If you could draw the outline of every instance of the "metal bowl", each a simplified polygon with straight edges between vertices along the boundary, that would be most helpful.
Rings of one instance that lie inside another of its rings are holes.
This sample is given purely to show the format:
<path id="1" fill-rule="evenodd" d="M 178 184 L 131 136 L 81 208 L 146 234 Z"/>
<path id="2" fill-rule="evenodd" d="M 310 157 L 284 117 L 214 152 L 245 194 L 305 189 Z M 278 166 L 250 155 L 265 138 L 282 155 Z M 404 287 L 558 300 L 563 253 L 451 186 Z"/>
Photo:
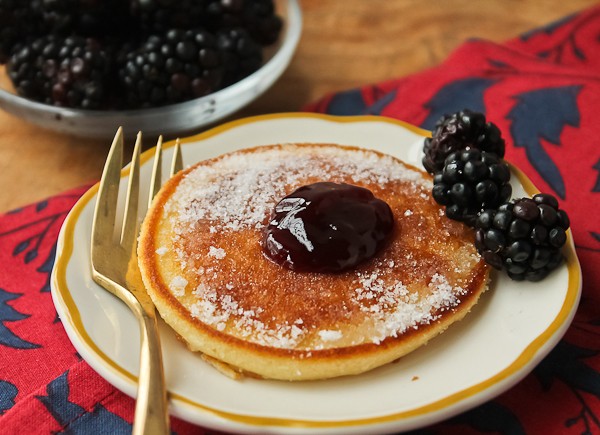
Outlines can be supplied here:
<path id="1" fill-rule="evenodd" d="M 114 111 L 83 110 L 57 107 L 29 100 L 16 95 L 5 72 L 0 82 L 0 108 L 33 124 L 55 131 L 90 138 L 111 138 L 120 125 L 128 132 L 143 131 L 145 135 L 155 136 L 159 134 L 171 135 L 194 130 L 214 122 L 244 107 L 263 93 L 280 77 L 291 61 L 300 37 L 302 25 L 302 14 L 297 0 L 275 0 L 277 12 L 283 19 L 284 25 L 280 38 L 276 44 L 266 50 L 264 64 L 260 69 L 236 83 L 206 96 L 181 103 L 154 108 L 134 110 Z"/>

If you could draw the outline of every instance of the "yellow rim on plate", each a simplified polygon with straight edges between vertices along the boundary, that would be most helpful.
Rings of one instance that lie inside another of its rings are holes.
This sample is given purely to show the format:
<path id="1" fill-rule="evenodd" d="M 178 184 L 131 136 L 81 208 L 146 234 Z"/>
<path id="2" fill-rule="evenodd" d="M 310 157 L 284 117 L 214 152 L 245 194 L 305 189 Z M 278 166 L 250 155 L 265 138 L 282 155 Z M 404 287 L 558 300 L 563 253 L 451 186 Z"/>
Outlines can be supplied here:
<path id="1" fill-rule="evenodd" d="M 484 381 L 429 404 L 405 411 L 369 418 L 328 421 L 269 417 L 251 416 L 222 411 L 199 403 L 175 393 L 170 393 L 170 397 L 202 411 L 227 420 L 250 425 L 309 428 L 328 428 L 380 424 L 423 415 L 444 409 L 475 395 L 506 379 L 517 374 L 571 318 L 578 302 L 581 286 L 581 273 L 579 263 L 575 253 L 571 231 L 567 230 L 568 237 L 565 252 L 568 273 L 568 287 L 561 309 L 550 325 L 528 345 L 516 359 L 504 369 Z M 57 253 L 54 269 L 53 280 L 54 286 L 67 309 L 67 321 L 72 325 L 79 339 L 111 369 L 123 377 L 135 383 L 138 378 L 114 361 L 99 348 L 87 333 L 80 314 L 67 285 L 66 270 L 74 248 L 74 233 L 75 225 L 83 209 L 96 194 L 98 189 L 97 183 L 83 195 L 66 218 L 63 228 L 63 247 Z M 430 132 L 399 120 L 378 116 L 351 116 L 341 117 L 310 113 L 281 113 L 241 119 L 224 124 L 202 133 L 181 139 L 182 143 L 194 142 L 206 139 L 237 127 L 247 124 L 283 118 L 312 118 L 339 123 L 373 122 L 394 124 L 421 136 L 428 137 Z M 511 169 L 529 196 L 540 192 L 523 172 L 511 165 Z M 142 164 L 153 157 L 155 149 L 149 149 L 140 156 Z M 164 149 L 174 145 L 174 141 L 165 144 Z M 127 176 L 124 170 L 120 176 Z"/>

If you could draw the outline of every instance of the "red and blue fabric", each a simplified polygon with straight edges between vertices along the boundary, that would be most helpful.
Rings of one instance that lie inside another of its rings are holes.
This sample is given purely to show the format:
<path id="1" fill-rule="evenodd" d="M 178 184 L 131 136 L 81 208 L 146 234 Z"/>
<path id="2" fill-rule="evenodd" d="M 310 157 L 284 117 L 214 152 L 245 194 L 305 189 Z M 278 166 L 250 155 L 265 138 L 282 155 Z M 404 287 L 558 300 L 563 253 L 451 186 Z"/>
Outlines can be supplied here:
<path id="1" fill-rule="evenodd" d="M 600 252 L 600 141 L 598 131 L 597 112 L 600 105 L 600 6 L 525 34 L 502 45 L 475 39 L 462 45 L 441 65 L 418 74 L 327 96 L 304 109 L 338 115 L 376 114 L 396 118 L 430 129 L 442 115 L 466 108 L 482 112 L 501 129 L 507 144 L 506 158 L 523 170 L 542 191 L 554 194 L 571 217 L 572 230 L 583 271 L 583 296 L 575 320 L 562 341 L 522 382 L 496 399 L 440 424 L 414 432 L 424 434 L 585 434 L 600 433 Z M 102 379 L 77 353 L 69 341 L 52 304 L 49 283 L 59 229 L 69 210 L 89 186 L 85 186 L 0 216 L 0 421 L 0 432 L 9 434 L 32 433 L 130 433 L 134 402 Z M 203 434 L 212 432 L 173 418 L 172 430 L 179 434 Z"/>

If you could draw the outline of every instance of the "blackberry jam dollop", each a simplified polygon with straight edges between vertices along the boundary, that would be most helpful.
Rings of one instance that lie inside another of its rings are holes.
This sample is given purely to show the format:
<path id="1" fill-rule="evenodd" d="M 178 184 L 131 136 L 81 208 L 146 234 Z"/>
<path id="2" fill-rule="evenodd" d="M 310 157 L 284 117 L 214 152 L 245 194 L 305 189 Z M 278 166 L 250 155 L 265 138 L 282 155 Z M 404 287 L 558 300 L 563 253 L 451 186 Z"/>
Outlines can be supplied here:
<path id="1" fill-rule="evenodd" d="M 352 268 L 375 255 L 390 239 L 394 226 L 394 217 L 388 204 L 377 198 L 368 189 L 344 183 L 316 182 L 299 188 L 276 204 L 271 220 L 265 230 L 262 248 L 265 254 L 276 263 L 293 270 L 305 272 L 338 272 Z"/>

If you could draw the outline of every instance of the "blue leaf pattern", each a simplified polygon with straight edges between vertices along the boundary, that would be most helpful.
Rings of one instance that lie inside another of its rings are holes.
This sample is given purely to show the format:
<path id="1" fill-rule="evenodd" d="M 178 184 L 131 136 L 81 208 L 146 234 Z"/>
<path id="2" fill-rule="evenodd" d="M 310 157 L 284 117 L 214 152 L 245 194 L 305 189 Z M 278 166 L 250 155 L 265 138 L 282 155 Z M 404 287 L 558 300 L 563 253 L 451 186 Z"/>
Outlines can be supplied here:
<path id="1" fill-rule="evenodd" d="M 327 107 L 327 113 L 333 115 L 345 116 L 350 115 L 354 115 L 362 113 L 367 109 L 367 107 L 362 95 L 360 89 L 354 89 L 348 91 L 342 92 L 335 95 L 330 101 Z"/>
<path id="2" fill-rule="evenodd" d="M 0 288 L 0 345 L 8 346 L 13 348 L 22 349 L 32 349 L 40 347 L 38 344 L 31 343 L 22 339 L 12 332 L 5 324 L 7 322 L 13 322 L 25 319 L 29 316 L 18 312 L 7 303 L 22 296 L 19 294 L 10 293 Z"/>
<path id="3" fill-rule="evenodd" d="M 585 363 L 585 359 L 597 356 L 599 352 L 595 350 L 580 347 L 562 340 L 550 353 L 533 371 L 546 391 L 550 389 L 554 382 L 558 381 L 565 384 L 579 401 L 581 405 L 580 412 L 575 416 L 566 420 L 564 424 L 568 427 L 578 424 L 583 425 L 590 434 L 592 426 L 596 426 L 596 429 L 600 429 L 600 422 L 590 406 L 586 402 L 581 392 L 588 393 L 600 399 L 600 373 Z"/>
<path id="4" fill-rule="evenodd" d="M 38 252 L 37 249 L 32 249 L 25 254 L 24 260 L 26 264 L 29 263 L 34 260 L 38 256 Z"/>
<path id="5" fill-rule="evenodd" d="M 437 92 L 424 106 L 429 112 L 427 118 L 421 123 L 421 127 L 425 129 L 432 130 L 435 126 L 436 122 L 445 115 L 451 113 L 467 108 L 474 111 L 485 113 L 485 108 L 483 96 L 486 90 L 497 82 L 497 80 L 477 77 L 472 77 L 454 81 L 446 85 Z"/>
<path id="6" fill-rule="evenodd" d="M 40 290 L 43 293 L 51 291 L 50 284 L 50 278 L 52 270 L 55 260 L 57 245 L 58 244 L 54 243 L 46 259 L 42 265 L 36 270 L 47 275 L 46 282 Z"/>
<path id="7" fill-rule="evenodd" d="M 572 14 L 555 21 L 545 26 L 539 27 L 535 29 L 522 34 L 520 38 L 524 41 L 526 41 L 529 39 L 542 33 L 548 35 L 554 33 L 554 32 L 570 22 L 579 15 L 577 14 Z"/>
<path id="8" fill-rule="evenodd" d="M 557 166 L 548 155 L 542 143 L 542 139 L 557 146 L 561 144 L 560 136 L 566 126 L 579 127 L 580 116 L 577 104 L 577 98 L 582 86 L 569 86 L 539 89 L 518 94 L 515 98 L 517 102 L 506 118 L 512 121 L 510 130 L 516 147 L 524 148 L 528 159 L 531 164 L 560 198 L 566 199 L 566 190 L 563 179 Z"/>
<path id="9" fill-rule="evenodd" d="M 15 398 L 18 392 L 17 387 L 8 381 L 0 380 L 0 415 L 4 414 L 5 412 L 13 407 L 15 403 Z"/>
<path id="10" fill-rule="evenodd" d="M 29 240 L 25 240 L 16 245 L 15 249 L 13 251 L 13 256 L 16 256 L 22 252 L 29 247 Z"/>
<path id="11" fill-rule="evenodd" d="M 44 405 L 59 424 L 66 429 L 59 433 L 79 435 L 80 434 L 100 433 L 113 434 L 130 434 L 132 429 L 131 425 L 116 414 L 110 412 L 100 404 L 96 404 L 92 411 L 88 412 L 83 408 L 75 403 L 69 401 L 69 394 L 68 371 L 67 371 L 47 385 L 47 396 L 36 396 Z"/>
<path id="12" fill-rule="evenodd" d="M 394 101 L 396 97 L 397 92 L 398 91 L 394 90 L 389 92 L 381 97 L 369 107 L 366 111 L 367 114 L 380 115 L 387 105 Z"/>
<path id="13" fill-rule="evenodd" d="M 48 201 L 46 200 L 39 202 L 36 205 L 36 211 L 39 212 L 45 209 L 48 205 Z"/>

